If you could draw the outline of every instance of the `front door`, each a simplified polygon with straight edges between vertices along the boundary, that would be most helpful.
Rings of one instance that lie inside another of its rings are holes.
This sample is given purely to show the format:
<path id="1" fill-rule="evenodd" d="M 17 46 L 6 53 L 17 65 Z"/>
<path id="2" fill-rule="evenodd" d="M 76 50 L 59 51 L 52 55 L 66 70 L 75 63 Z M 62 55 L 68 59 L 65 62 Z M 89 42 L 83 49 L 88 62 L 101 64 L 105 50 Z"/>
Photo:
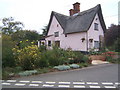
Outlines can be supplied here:
<path id="1" fill-rule="evenodd" d="M 55 46 L 60 47 L 60 41 L 55 41 Z"/>

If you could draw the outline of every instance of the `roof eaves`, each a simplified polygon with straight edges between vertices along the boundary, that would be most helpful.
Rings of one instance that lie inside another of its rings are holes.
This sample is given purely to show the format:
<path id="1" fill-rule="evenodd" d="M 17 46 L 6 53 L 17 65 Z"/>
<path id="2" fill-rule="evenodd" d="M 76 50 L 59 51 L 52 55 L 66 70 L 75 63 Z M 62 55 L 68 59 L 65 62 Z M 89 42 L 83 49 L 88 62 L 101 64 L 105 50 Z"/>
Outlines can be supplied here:
<path id="1" fill-rule="evenodd" d="M 50 24 L 51 24 L 54 12 L 55 11 L 52 11 L 49 22 L 48 24 L 46 36 L 47 36 L 50 26 Z"/>

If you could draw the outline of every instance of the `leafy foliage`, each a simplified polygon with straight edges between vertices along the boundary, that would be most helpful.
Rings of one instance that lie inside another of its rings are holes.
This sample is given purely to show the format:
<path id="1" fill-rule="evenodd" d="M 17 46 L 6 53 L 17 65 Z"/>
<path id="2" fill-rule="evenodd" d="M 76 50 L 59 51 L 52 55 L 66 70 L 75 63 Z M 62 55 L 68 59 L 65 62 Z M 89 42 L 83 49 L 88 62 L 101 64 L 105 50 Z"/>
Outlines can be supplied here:
<path id="1" fill-rule="evenodd" d="M 43 30 L 42 35 L 42 36 L 46 36 L 47 32 L 47 27 L 49 26 L 45 25 L 47 26 L 43 26 L 45 27 L 41 30 Z"/>
<path id="2" fill-rule="evenodd" d="M 18 42 L 17 41 L 16 46 L 18 46 L 19 49 L 22 49 L 28 46 L 34 45 L 34 42 L 30 42 L 29 40 L 26 40 L 22 41 Z"/>
<path id="3" fill-rule="evenodd" d="M 53 66 L 60 65 L 64 64 L 65 60 L 67 60 L 67 58 L 65 54 L 67 53 L 62 49 L 55 47 L 51 50 L 48 50 L 44 52 L 42 52 L 42 57 L 40 58 L 44 61 L 49 62 L 47 63 L 49 66 Z"/>
<path id="4" fill-rule="evenodd" d="M 69 70 L 70 68 L 70 66 L 66 65 L 58 65 L 60 66 L 55 66 L 54 69 L 57 69 L 61 71 L 65 70 Z"/>
<path id="5" fill-rule="evenodd" d="M 18 75 L 23 76 L 27 76 L 32 75 L 38 73 L 38 71 L 36 70 L 28 70 L 30 71 L 26 71 L 18 73 Z"/>
<path id="6" fill-rule="evenodd" d="M 13 48 L 14 55 L 16 62 L 17 65 L 20 66 L 25 70 L 30 70 L 35 68 L 39 66 L 38 65 L 40 59 L 41 53 L 39 51 L 38 47 L 35 45 L 30 45 L 32 46 L 28 46 L 22 49 L 17 48 L 19 47 Z"/>
<path id="7" fill-rule="evenodd" d="M 23 41 L 28 40 L 32 42 L 34 39 L 34 41 L 39 40 L 39 36 L 40 37 L 38 33 L 36 31 L 26 30 L 22 30 L 18 31 L 12 34 L 12 40 L 17 41 Z"/>
<path id="8" fill-rule="evenodd" d="M 116 40 L 114 45 L 115 49 L 116 52 L 120 52 L 120 38 L 116 38 L 118 39 Z"/>
<path id="9" fill-rule="evenodd" d="M 79 68 L 80 66 L 76 64 L 71 64 L 70 67 L 73 68 Z"/>
<path id="10" fill-rule="evenodd" d="M 14 67 L 15 65 L 15 61 L 13 55 L 12 48 L 13 48 L 15 44 L 16 43 L 12 41 L 11 36 L 5 35 L 3 33 L 2 38 L 2 66 L 5 67 Z"/>
<path id="11" fill-rule="evenodd" d="M 4 18 L 2 19 L 3 27 L 2 25 L 1 29 L 3 33 L 3 34 L 7 34 L 10 35 L 16 31 L 21 30 L 23 26 L 22 22 L 18 21 L 14 21 L 13 17 L 8 17 L 10 18 Z"/>
<path id="12" fill-rule="evenodd" d="M 110 28 L 109 26 L 109 29 L 106 31 L 105 36 L 105 40 L 107 48 L 109 48 L 111 50 L 119 51 L 120 49 L 119 50 L 120 46 L 120 45 L 117 44 L 119 44 L 120 32 L 120 25 L 116 25 L 112 24 Z"/>

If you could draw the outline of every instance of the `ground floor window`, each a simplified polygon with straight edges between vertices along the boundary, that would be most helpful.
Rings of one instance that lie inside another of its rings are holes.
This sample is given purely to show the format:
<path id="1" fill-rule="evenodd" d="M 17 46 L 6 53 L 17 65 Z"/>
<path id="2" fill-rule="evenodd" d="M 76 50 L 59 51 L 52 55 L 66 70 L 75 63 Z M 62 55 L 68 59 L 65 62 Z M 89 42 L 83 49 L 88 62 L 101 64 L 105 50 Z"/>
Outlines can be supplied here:
<path id="1" fill-rule="evenodd" d="M 55 41 L 55 46 L 60 47 L 60 41 Z"/>
<path id="2" fill-rule="evenodd" d="M 98 49 L 99 47 L 99 41 L 94 41 L 94 48 Z"/>
<path id="3" fill-rule="evenodd" d="M 48 44 L 48 46 L 51 46 L 51 41 L 49 39 Z"/>

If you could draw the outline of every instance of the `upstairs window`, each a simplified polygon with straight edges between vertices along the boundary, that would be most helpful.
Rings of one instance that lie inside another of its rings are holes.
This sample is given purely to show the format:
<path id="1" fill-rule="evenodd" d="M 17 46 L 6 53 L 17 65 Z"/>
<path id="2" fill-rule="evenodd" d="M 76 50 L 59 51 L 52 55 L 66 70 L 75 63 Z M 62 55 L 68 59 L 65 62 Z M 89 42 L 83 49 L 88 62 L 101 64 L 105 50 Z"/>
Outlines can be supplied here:
<path id="1" fill-rule="evenodd" d="M 51 41 L 48 41 L 48 46 L 51 46 Z"/>
<path id="2" fill-rule="evenodd" d="M 98 30 L 98 23 L 94 23 L 94 30 Z"/>
<path id="3" fill-rule="evenodd" d="M 65 34 L 65 37 L 67 37 L 67 34 Z"/>
<path id="4" fill-rule="evenodd" d="M 94 41 L 94 48 L 99 49 L 99 41 Z"/>
<path id="5" fill-rule="evenodd" d="M 59 37 L 59 32 L 54 32 L 55 37 Z"/>
<path id="6" fill-rule="evenodd" d="M 59 27 L 58 23 L 57 26 L 58 27 Z"/>

